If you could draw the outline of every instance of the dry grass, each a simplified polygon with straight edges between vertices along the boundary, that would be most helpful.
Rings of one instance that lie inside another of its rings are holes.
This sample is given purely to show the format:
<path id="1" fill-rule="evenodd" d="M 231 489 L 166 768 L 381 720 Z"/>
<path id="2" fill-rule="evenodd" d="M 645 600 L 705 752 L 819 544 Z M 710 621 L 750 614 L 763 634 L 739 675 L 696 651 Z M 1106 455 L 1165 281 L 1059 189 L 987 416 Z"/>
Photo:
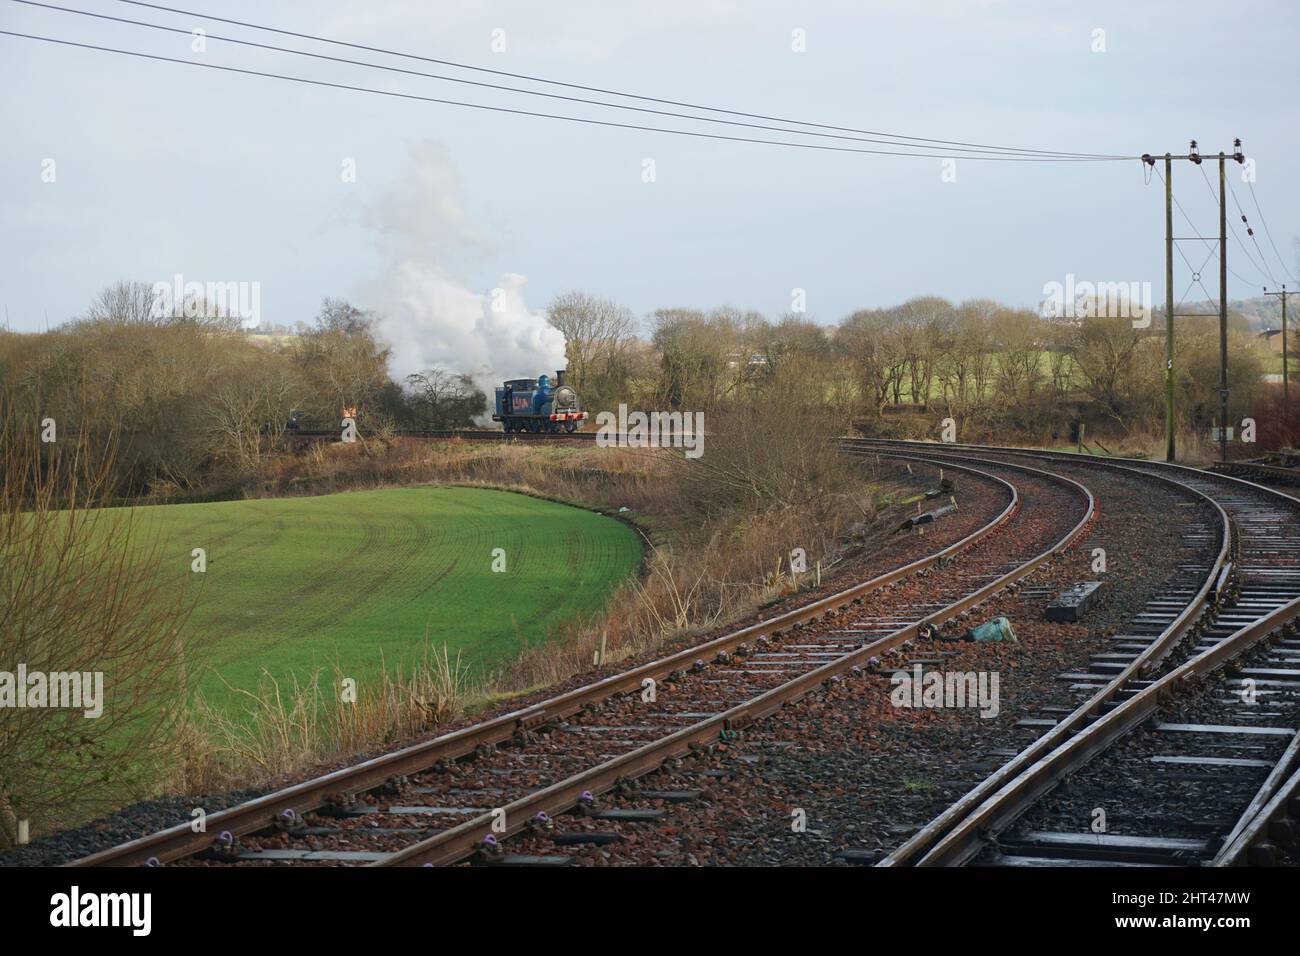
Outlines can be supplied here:
<path id="1" fill-rule="evenodd" d="M 603 663 L 614 663 L 657 650 L 667 641 L 697 635 L 746 616 L 765 603 L 812 583 L 815 562 L 828 566 L 834 557 L 837 543 L 833 527 L 808 521 L 796 512 L 759 515 L 736 527 L 712 529 L 706 538 L 650 546 L 643 577 L 614 594 L 602 614 L 592 621 L 578 623 L 552 641 L 525 651 L 497 678 L 497 691 L 515 691 L 552 684 L 589 670 L 603 647 Z M 804 547 L 810 572 L 798 576 L 789 570 L 789 547 Z"/>
<path id="2" fill-rule="evenodd" d="M 445 645 L 437 649 L 426 643 L 422 656 L 408 665 L 401 661 L 392 671 L 385 667 L 378 681 L 357 686 L 335 665 L 331 681 L 324 681 L 318 668 L 305 683 L 295 679 L 284 685 L 266 670 L 257 689 L 231 688 L 243 700 L 242 719 L 198 699 L 195 719 L 190 725 L 194 749 L 187 764 L 185 787 L 191 793 L 211 792 L 236 783 L 261 783 L 331 759 L 408 740 L 458 715 L 474 691 L 459 655 L 451 659 Z"/>

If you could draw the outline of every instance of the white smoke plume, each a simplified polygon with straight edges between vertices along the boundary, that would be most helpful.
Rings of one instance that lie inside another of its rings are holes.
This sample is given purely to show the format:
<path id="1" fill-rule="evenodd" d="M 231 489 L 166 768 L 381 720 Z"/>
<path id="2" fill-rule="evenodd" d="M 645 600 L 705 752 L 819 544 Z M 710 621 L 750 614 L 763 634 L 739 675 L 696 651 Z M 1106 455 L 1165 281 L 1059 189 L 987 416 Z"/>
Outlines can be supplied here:
<path id="1" fill-rule="evenodd" d="M 438 366 L 469 375 L 491 400 L 493 387 L 506 378 L 533 377 L 565 367 L 564 335 L 548 324 L 544 311 L 531 312 L 524 300 L 525 276 L 512 273 L 503 274 L 495 288 L 476 293 L 448 274 L 445 263 L 459 251 L 481 249 L 487 244 L 471 227 L 458 199 L 458 178 L 446 152 L 437 144 L 426 142 L 413 147 L 409 173 L 396 181 L 378 201 L 367 208 L 363 222 L 376 231 L 379 251 L 387 266 L 381 276 L 367 285 L 363 302 L 377 314 L 376 334 L 392 348 L 391 373 L 400 380 L 408 374 Z"/>

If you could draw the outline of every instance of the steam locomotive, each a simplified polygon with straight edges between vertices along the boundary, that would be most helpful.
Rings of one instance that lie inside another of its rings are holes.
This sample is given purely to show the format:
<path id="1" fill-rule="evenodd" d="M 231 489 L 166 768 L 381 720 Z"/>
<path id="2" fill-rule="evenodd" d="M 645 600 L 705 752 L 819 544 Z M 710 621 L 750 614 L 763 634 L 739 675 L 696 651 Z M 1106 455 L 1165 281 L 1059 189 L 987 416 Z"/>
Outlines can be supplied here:
<path id="1" fill-rule="evenodd" d="M 573 433 L 580 428 L 588 413 L 581 410 L 576 390 L 564 383 L 565 370 L 556 370 L 554 384 L 548 375 L 542 374 L 536 379 L 509 379 L 495 389 L 495 410 L 491 420 L 501 422 L 505 432 L 558 433 Z"/>

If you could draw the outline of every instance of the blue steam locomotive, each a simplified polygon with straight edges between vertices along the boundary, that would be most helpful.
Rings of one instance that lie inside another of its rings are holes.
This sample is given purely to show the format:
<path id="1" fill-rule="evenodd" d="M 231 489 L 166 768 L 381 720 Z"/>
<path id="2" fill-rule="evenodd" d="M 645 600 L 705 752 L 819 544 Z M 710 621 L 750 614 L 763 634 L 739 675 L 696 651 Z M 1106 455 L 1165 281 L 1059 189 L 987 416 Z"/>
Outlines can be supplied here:
<path id="1" fill-rule="evenodd" d="M 561 432 L 572 433 L 578 430 L 587 417 L 587 412 L 581 410 L 576 390 L 564 383 L 565 370 L 557 370 L 553 385 L 549 376 L 542 374 L 536 379 L 509 379 L 495 389 L 495 410 L 491 420 L 501 422 L 505 432 L 557 433 Z"/>

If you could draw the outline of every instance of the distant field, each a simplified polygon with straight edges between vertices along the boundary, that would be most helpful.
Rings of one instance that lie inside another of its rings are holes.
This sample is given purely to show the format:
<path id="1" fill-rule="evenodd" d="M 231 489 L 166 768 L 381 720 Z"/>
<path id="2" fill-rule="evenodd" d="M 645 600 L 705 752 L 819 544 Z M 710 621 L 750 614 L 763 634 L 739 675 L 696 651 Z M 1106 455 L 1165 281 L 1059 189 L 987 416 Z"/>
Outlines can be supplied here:
<path id="1" fill-rule="evenodd" d="M 156 536 L 167 562 L 189 569 L 192 548 L 206 549 L 207 572 L 188 576 L 195 609 L 189 625 L 199 636 L 212 667 L 199 682 L 208 700 L 228 706 L 235 697 L 224 684 L 253 689 L 263 668 L 280 678 L 292 673 L 304 678 L 319 666 L 332 678 L 335 659 L 360 682 L 379 671 L 381 650 L 388 667 L 423 656 L 426 632 L 431 645 L 447 644 L 451 653 L 480 671 L 511 657 L 525 642 L 538 643 L 551 628 L 602 605 L 614 588 L 633 574 L 641 558 L 640 538 L 624 524 L 591 512 L 515 494 L 480 489 L 424 487 L 333 494 L 328 496 L 147 507 L 135 511 L 143 538 Z M 505 550 L 506 572 L 491 571 L 495 548 Z"/>

